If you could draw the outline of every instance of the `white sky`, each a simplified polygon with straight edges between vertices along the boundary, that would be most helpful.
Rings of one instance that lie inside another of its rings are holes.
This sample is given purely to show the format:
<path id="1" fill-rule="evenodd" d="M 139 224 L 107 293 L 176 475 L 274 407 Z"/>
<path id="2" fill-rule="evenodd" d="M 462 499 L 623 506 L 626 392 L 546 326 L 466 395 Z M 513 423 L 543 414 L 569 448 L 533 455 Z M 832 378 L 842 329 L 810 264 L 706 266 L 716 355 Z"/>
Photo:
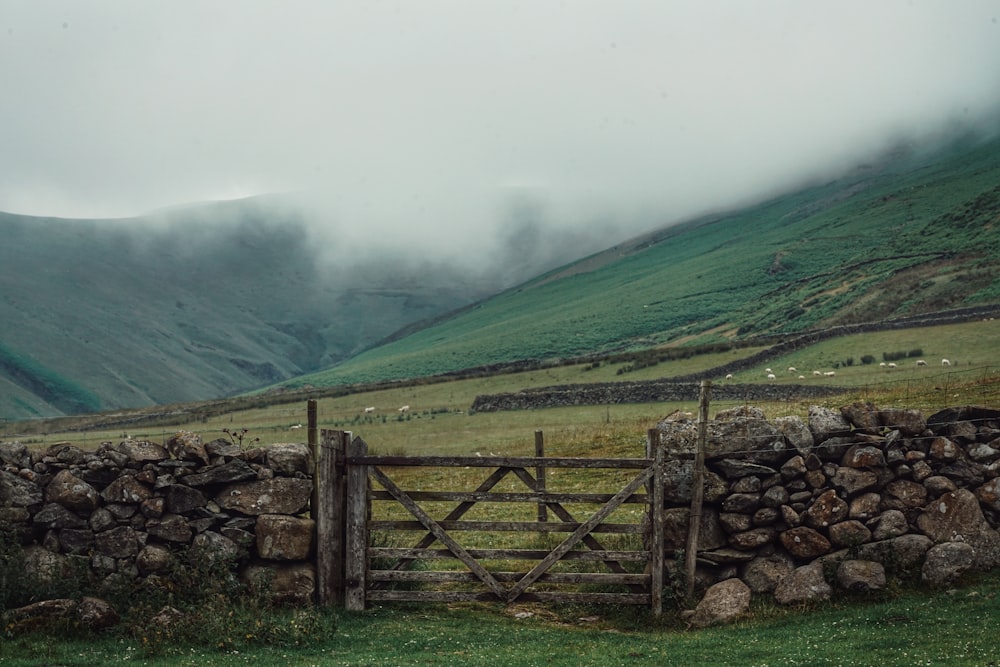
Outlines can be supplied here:
<path id="1" fill-rule="evenodd" d="M 543 223 L 572 228 L 601 220 L 635 232 L 705 210 L 726 206 L 863 159 L 901 137 L 918 139 L 955 123 L 980 120 L 1000 108 L 1000 0 L 690 0 L 543 0 L 273 1 L 0 0 L 0 211 L 69 217 L 127 216 L 181 203 L 290 190 L 312 192 L 325 227 L 347 237 L 461 248 L 500 233 L 519 203 L 536 203 Z"/>

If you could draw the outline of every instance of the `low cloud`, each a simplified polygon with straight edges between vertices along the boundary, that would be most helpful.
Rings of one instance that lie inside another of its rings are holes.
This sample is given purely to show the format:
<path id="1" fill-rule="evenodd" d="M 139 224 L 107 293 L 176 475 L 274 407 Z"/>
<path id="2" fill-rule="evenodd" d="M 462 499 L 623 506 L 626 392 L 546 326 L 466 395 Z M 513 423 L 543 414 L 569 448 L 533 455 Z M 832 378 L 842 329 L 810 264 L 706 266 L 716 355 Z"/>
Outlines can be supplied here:
<path id="1" fill-rule="evenodd" d="M 242 2 L 237 12 L 229 5 L 98 2 L 17 3 L 0 18 L 0 116 L 5 138 L 0 155 L 0 211 L 64 217 L 129 217 L 174 204 L 293 192 L 316 244 L 339 257 L 445 258 L 459 266 L 481 267 L 485 256 L 509 264 L 546 266 L 706 210 L 728 207 L 872 160 L 900 142 L 916 143 L 976 125 L 995 129 L 1000 99 L 1000 10 L 989 0 L 954 3 L 765 1 L 702 3 L 595 2 L 468 3 L 443 0 L 409 3 Z"/>

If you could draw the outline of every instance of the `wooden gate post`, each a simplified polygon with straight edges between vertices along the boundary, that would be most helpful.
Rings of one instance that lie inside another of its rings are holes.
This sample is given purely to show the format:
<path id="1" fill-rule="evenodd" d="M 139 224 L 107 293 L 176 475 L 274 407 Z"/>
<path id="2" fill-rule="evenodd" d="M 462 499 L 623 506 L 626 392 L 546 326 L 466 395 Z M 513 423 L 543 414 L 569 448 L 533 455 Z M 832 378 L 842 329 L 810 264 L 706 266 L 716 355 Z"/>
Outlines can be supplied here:
<path id="1" fill-rule="evenodd" d="M 312 517 L 316 522 L 316 558 L 317 600 L 320 605 L 342 604 L 344 595 L 345 527 L 346 481 L 344 467 L 346 436 L 345 432 L 325 429 L 321 433 L 321 441 L 315 463 Z"/>
<path id="2" fill-rule="evenodd" d="M 366 605 L 366 583 L 368 536 L 368 465 L 351 463 L 351 458 L 367 456 L 367 444 L 360 438 L 350 439 L 347 445 L 347 456 L 348 460 L 346 468 L 347 494 L 346 517 L 345 592 L 345 609 L 355 611 L 363 611 Z"/>
<path id="3" fill-rule="evenodd" d="M 536 466 L 536 488 L 539 494 L 543 496 L 546 490 L 546 468 L 544 464 L 540 464 Z M 542 430 L 536 430 L 534 435 L 535 447 L 535 457 L 540 459 L 544 457 L 544 438 Z M 547 506 L 544 501 L 540 500 L 537 509 L 537 518 L 538 522 L 543 523 L 547 522 Z"/>
<path id="4" fill-rule="evenodd" d="M 316 399 L 308 399 L 307 404 L 307 432 L 308 444 L 311 450 L 315 452 L 318 445 L 318 403 Z"/>
<path id="5" fill-rule="evenodd" d="M 688 536 L 685 553 L 687 582 L 686 595 L 688 602 L 692 601 L 694 590 L 697 552 L 704 492 L 704 463 L 707 440 L 707 427 L 710 395 L 711 381 L 703 380 L 700 387 L 698 429 L 698 443 L 694 465 L 692 485 L 692 499 L 689 522 Z"/>
<path id="6" fill-rule="evenodd" d="M 665 464 L 666 445 L 662 441 L 661 433 L 655 429 L 648 431 L 647 449 L 651 447 L 654 468 L 651 493 L 651 513 L 652 533 L 650 543 L 650 551 L 651 579 L 650 583 L 651 601 L 651 610 L 655 617 L 662 615 L 664 554 L 664 529 L 663 525 L 665 512 L 664 504 Z"/>

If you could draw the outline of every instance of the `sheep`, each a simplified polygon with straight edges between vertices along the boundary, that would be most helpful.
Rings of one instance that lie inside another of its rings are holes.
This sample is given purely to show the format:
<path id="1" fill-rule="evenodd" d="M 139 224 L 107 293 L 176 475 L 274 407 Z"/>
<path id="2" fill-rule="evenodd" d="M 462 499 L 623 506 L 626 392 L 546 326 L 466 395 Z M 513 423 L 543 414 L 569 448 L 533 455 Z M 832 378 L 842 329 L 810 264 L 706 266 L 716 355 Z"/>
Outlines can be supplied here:
<path id="1" fill-rule="evenodd" d="M 828 371 L 823 373 L 823 375 L 827 377 L 832 377 L 836 375 L 835 371 Z"/>
<path id="2" fill-rule="evenodd" d="M 822 375 L 821 371 L 817 370 L 814 370 L 813 373 L 814 376 L 820 376 Z"/>
<path id="3" fill-rule="evenodd" d="M 945 358 L 941 360 L 942 367 L 943 366 L 950 366 L 951 364 L 950 360 L 949 360 Z"/>
<path id="4" fill-rule="evenodd" d="M 769 380 L 775 380 L 776 378 L 775 374 L 771 373 L 768 373 L 767 378 Z"/>
<path id="5" fill-rule="evenodd" d="M 798 379 L 805 379 L 805 376 L 801 374 L 799 376 L 798 374 Z"/>
<path id="6" fill-rule="evenodd" d="M 886 367 L 886 363 L 884 362 L 880 362 L 879 365 L 880 368 L 882 368 Z"/>
<path id="7" fill-rule="evenodd" d="M 887 364 L 888 368 L 896 368 L 897 366 L 897 364 L 893 362 L 891 362 Z"/>
<path id="8" fill-rule="evenodd" d="M 411 406 L 407 405 L 403 405 L 405 406 L 401 406 L 398 410 L 401 414 L 409 411 Z"/>
<path id="9" fill-rule="evenodd" d="M 792 373 L 797 373 L 797 369 L 793 366 L 789 366 L 787 370 L 787 372 Z"/>
<path id="10" fill-rule="evenodd" d="M 766 368 L 765 371 L 767 373 L 773 373 L 772 369 L 770 368 Z"/>
<path id="11" fill-rule="evenodd" d="M 927 365 L 925 360 L 921 359 L 920 359 L 915 362 L 917 366 L 925 366 Z"/>
<path id="12" fill-rule="evenodd" d="M 364 407 L 364 413 L 369 414 L 373 413 L 375 412 L 375 408 L 374 406 Z"/>
<path id="13" fill-rule="evenodd" d="M 733 378 L 733 374 L 729 373 L 731 374 L 727 374 L 725 377 L 726 380 L 732 380 Z"/>
<path id="14" fill-rule="evenodd" d="M 291 425 L 289 428 L 292 430 L 302 429 L 302 424 L 298 423 L 300 424 Z"/>

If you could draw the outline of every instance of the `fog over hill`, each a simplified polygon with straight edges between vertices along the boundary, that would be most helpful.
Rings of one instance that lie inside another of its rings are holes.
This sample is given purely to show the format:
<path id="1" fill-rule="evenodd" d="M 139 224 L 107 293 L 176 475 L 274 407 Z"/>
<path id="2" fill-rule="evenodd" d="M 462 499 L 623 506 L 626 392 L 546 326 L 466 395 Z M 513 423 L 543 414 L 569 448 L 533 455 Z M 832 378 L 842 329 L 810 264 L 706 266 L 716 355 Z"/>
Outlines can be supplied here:
<path id="1" fill-rule="evenodd" d="M 273 198 L 179 207 L 143 218 L 108 220 L 47 219 L 0 213 L 0 405 L 0 418 L 13 419 L 121 407 L 206 399 L 253 388 L 327 366 L 374 343 L 403 326 L 459 308 L 500 288 L 496 274 L 462 275 L 446 263 L 392 253 L 366 255 L 348 262 L 328 238 L 318 244 L 299 213 Z"/>
<path id="2" fill-rule="evenodd" d="M 402 330 L 419 332 L 421 325 L 478 302 L 476 318 L 458 318 L 459 328 L 441 329 L 444 342 L 404 353 L 394 372 L 384 367 L 371 377 L 398 377 L 423 372 L 409 365 L 419 357 L 431 372 L 542 355 L 573 355 L 648 340 L 665 340 L 713 326 L 762 331 L 799 317 L 803 327 L 839 312 L 823 293 L 837 294 L 859 264 L 872 266 L 863 281 L 896 277 L 895 292 L 941 283 L 940 293 L 910 294 L 910 309 L 956 305 L 968 296 L 988 300 L 993 272 L 988 258 L 974 256 L 995 244 L 992 220 L 1000 200 L 991 175 L 1000 173 L 995 145 L 967 132 L 944 147 L 911 145 L 850 171 L 839 179 L 757 204 L 665 226 L 634 239 L 555 230 L 537 218 L 544 214 L 527 204 L 512 213 L 509 238 L 462 263 L 419 252 L 405 253 L 377 238 L 345 250 L 308 218 L 316 213 L 297 196 L 283 195 L 173 207 L 143 217 L 107 220 L 73 220 L 0 214 L 0 412 L 8 420 L 213 398 L 267 386 L 338 365 Z M 800 294 L 765 317 L 761 307 L 743 313 L 722 301 L 749 287 Z M 860 293 L 852 317 L 879 317 L 902 307 L 896 300 Z M 553 303 L 515 299 L 522 292 L 560 294 Z M 458 345 L 443 365 L 433 359 L 433 347 Z M 505 290 L 504 307 L 494 315 L 485 299 Z M 682 265 L 692 267 L 675 274 L 662 273 Z M 854 237 L 840 258 L 842 239 Z M 890 239 L 881 228 L 896 225 Z M 660 254 L 641 259 L 647 248 Z M 714 275 L 702 282 L 701 269 Z"/>
<path id="3" fill-rule="evenodd" d="M 0 263 L 0 418 L 219 395 L 333 364 L 403 327 L 457 308 L 551 268 L 707 212 L 733 210 L 840 176 L 860 163 L 879 164 L 885 156 L 984 127 L 995 129 L 1000 100 L 1000 15 L 994 0 L 947 3 L 769 0 L 765 2 L 460 2 L 441 0 L 417 3 L 247 0 L 238 4 L 53 0 L 9 3 L 0 19 L 0 128 Z"/>

